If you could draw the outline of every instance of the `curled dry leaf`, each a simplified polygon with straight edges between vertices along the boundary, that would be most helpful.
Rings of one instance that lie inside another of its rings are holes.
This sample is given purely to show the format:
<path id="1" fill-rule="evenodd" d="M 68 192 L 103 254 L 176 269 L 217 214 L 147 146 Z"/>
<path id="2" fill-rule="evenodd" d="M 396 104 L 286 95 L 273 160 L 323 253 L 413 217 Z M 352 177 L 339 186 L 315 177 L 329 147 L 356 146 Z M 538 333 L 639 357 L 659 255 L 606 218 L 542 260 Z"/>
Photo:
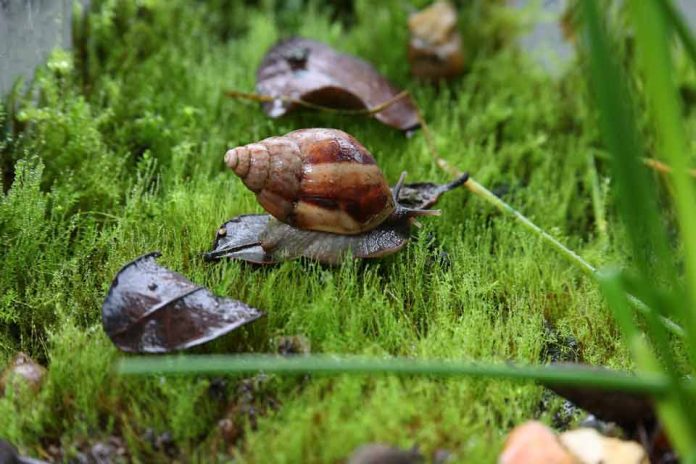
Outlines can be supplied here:
<path id="1" fill-rule="evenodd" d="M 313 104 L 337 109 L 358 110 L 376 108 L 394 99 L 400 92 L 369 63 L 353 56 L 337 52 L 327 45 L 317 41 L 296 37 L 279 42 L 267 52 L 257 72 L 257 91 L 262 95 L 278 98 L 270 102 L 263 102 L 264 111 L 271 117 L 280 117 L 296 108 L 298 104 L 289 100 L 299 100 Z M 418 111 L 409 96 L 405 96 L 396 100 L 381 111 L 374 113 L 374 117 L 382 123 L 404 131 L 416 129 L 419 125 Z"/>
<path id="2" fill-rule="evenodd" d="M 412 74 L 417 77 L 427 79 L 451 78 L 461 73 L 464 67 L 464 56 L 462 51 L 461 36 L 457 28 L 457 11 L 451 3 L 444 1 L 437 1 L 425 9 L 410 16 L 408 22 L 410 35 L 408 55 Z"/>
<path id="3" fill-rule="evenodd" d="M 343 235 L 326 232 L 301 230 L 280 222 L 265 214 L 238 216 L 225 223 L 218 229 L 212 250 L 203 256 L 208 260 L 233 259 L 258 264 L 271 264 L 294 258 L 305 257 L 329 264 L 337 264 L 348 255 L 358 258 L 375 258 L 397 252 L 406 244 L 410 235 L 411 221 L 386 221 L 375 229 L 355 235 Z M 409 207 L 422 209 L 433 207 L 443 194 L 463 184 L 467 177 L 463 177 L 447 184 L 417 183 L 404 185 L 399 192 L 398 200 Z"/>
<path id="4" fill-rule="evenodd" d="M 28 386 L 31 391 L 38 392 L 45 376 L 46 369 L 24 353 L 19 352 L 12 359 L 0 377 L 0 393 L 4 392 L 6 387 L 11 386 L 16 389 L 20 383 Z"/>
<path id="5" fill-rule="evenodd" d="M 361 446 L 355 450 L 348 460 L 348 464 L 419 464 L 426 461 L 416 447 L 409 450 L 405 450 L 387 445 L 383 444 L 370 444 Z"/>
<path id="6" fill-rule="evenodd" d="M 239 301 L 215 296 L 207 289 L 194 284 L 181 275 L 158 265 L 154 259 L 161 255 L 157 252 L 142 256 L 127 264 L 119 271 L 110 288 L 102 309 L 102 318 L 104 329 L 111 339 L 121 350 L 131 352 L 166 352 L 188 348 L 210 341 L 260 317 L 263 313 Z"/>

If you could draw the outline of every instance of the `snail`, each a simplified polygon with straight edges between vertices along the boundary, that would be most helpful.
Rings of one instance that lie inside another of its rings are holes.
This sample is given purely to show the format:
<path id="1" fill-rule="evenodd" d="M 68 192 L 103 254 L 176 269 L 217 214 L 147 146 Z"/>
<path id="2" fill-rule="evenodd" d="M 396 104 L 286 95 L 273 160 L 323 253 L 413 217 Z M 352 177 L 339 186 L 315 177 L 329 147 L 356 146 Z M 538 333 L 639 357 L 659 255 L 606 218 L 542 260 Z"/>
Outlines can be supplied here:
<path id="1" fill-rule="evenodd" d="M 300 129 L 279 137 L 274 137 L 229 150 L 225 156 L 225 162 L 256 196 L 258 201 L 265 210 L 279 221 L 302 230 L 310 230 L 345 235 L 356 235 L 374 229 L 384 222 L 419 216 L 440 215 L 439 210 L 409 208 L 401 205 L 398 200 L 398 195 L 404 179 L 405 172 L 393 192 L 371 154 L 353 137 L 342 131 L 334 129 Z"/>
<path id="2" fill-rule="evenodd" d="M 417 216 L 439 215 L 439 211 L 430 210 L 442 194 L 466 182 L 467 174 L 448 184 L 423 183 L 404 185 L 405 172 L 392 189 L 372 156 L 356 139 L 343 131 L 332 129 L 303 129 L 228 150 L 224 162 L 256 196 L 259 203 L 270 214 L 244 214 L 231 219 L 219 228 L 211 251 L 204 255 L 206 260 L 235 259 L 260 264 L 269 264 L 300 257 L 307 257 L 328 264 L 338 264 L 348 255 L 358 258 L 376 258 L 396 252 L 408 242 L 411 226 Z"/>

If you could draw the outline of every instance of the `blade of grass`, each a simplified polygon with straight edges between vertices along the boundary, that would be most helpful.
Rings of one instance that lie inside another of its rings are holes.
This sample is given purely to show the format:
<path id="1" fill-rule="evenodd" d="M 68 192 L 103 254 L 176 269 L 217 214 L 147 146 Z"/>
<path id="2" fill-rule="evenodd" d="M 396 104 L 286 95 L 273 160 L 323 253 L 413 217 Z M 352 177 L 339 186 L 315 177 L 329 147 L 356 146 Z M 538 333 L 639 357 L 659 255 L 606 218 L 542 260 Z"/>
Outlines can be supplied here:
<path id="1" fill-rule="evenodd" d="M 645 155 L 630 96 L 627 77 L 613 54 L 608 34 L 596 0 L 583 0 L 584 19 L 589 45 L 590 81 L 599 111 L 600 130 L 611 155 L 613 176 L 616 181 L 619 209 L 628 230 L 628 235 L 638 267 L 645 282 L 655 282 L 656 273 L 664 283 L 674 283 L 677 278 L 665 233 L 657 207 L 657 198 L 654 186 L 640 164 Z M 696 421 L 690 413 L 693 397 L 681 389 L 673 349 L 666 335 L 655 322 L 658 314 L 654 311 L 647 311 L 647 322 L 652 341 L 662 360 L 670 382 L 668 393 L 657 404 L 660 415 L 679 454 L 686 458 L 693 458 L 696 449 L 691 438 L 696 435 Z M 669 60 L 646 59 L 646 54 L 667 53 L 665 37 L 659 35 L 660 14 L 645 8 L 650 1 L 639 0 L 632 4 L 636 28 L 636 41 L 644 66 L 665 66 L 667 71 L 652 71 L 652 84 L 647 86 L 648 98 L 663 97 L 669 88 Z M 634 323 L 624 288 L 617 274 L 604 274 L 599 277 L 604 294 L 612 308 L 637 364 L 643 370 L 658 372 L 662 367 Z M 692 353 L 696 345 L 693 340 L 694 328 L 690 316 L 678 306 L 662 308 L 663 313 L 680 316 L 686 321 L 687 345 Z M 686 172 L 686 165 L 677 165 L 674 169 Z M 677 116 L 671 122 L 681 124 Z"/>
<path id="2" fill-rule="evenodd" d="M 647 344 L 643 335 L 638 329 L 633 320 L 633 315 L 623 287 L 621 271 L 615 270 L 603 270 L 597 275 L 604 295 L 612 308 L 636 363 L 642 372 L 662 372 L 663 368 Z M 683 387 L 678 373 L 673 369 L 667 368 L 668 378 L 670 386 L 666 394 L 657 400 L 657 407 L 661 418 L 675 446 L 682 456 L 693 456 L 696 449 L 691 437 L 696 436 L 696 417 L 688 412 L 694 399 Z M 669 366 L 675 365 L 671 349 L 662 326 L 656 323 L 656 315 L 654 311 L 647 313 L 648 328 L 652 333 L 652 338 L 664 365 Z"/>
<path id="3" fill-rule="evenodd" d="M 691 60 L 693 65 L 696 66 L 696 40 L 686 21 L 677 9 L 671 0 L 658 0 L 657 2 L 661 8 L 668 22 L 674 29 L 682 43 L 687 54 Z"/>
<path id="4" fill-rule="evenodd" d="M 655 188 L 648 174 L 640 166 L 644 152 L 627 88 L 627 78 L 610 50 L 608 35 L 604 29 L 595 0 L 584 0 L 585 25 L 590 49 L 590 81 L 599 111 L 600 129 L 611 154 L 610 161 L 615 179 L 620 213 L 626 225 L 634 256 L 642 274 L 651 276 L 650 281 L 661 280 L 667 282 L 677 281 L 674 269 L 669 265 L 672 261 L 657 207 Z M 677 317 L 684 315 L 678 312 Z M 643 310 L 651 309 L 646 306 Z"/>
<path id="5" fill-rule="evenodd" d="M 647 172 L 639 167 L 644 152 L 627 86 L 628 81 L 610 47 L 609 38 L 594 0 L 583 1 L 585 17 L 584 21 L 589 42 L 590 83 L 599 113 L 600 128 L 605 142 L 611 154 L 610 162 L 616 187 L 620 212 L 627 227 L 634 257 L 643 274 L 656 271 L 654 263 L 659 262 L 662 267 L 658 275 L 664 279 L 668 276 L 673 277 L 673 273 L 668 273 L 666 263 L 671 262 L 666 243 L 664 230 L 660 228 L 661 223 L 655 199 L 654 186 Z"/>
<path id="6" fill-rule="evenodd" d="M 590 153 L 588 156 L 588 173 L 592 196 L 593 212 L 594 210 L 595 221 L 598 237 L 602 246 L 606 246 L 608 242 L 608 230 L 603 197 L 599 177 L 597 171 L 594 153 Z"/>
<path id="7" fill-rule="evenodd" d="M 569 385 L 659 395 L 666 391 L 668 381 L 663 375 L 652 373 L 636 375 L 622 371 L 600 370 L 585 366 L 514 366 L 507 364 L 482 364 L 440 360 L 427 360 L 403 358 L 370 358 L 355 356 L 343 356 L 319 355 L 284 357 L 273 355 L 189 355 L 185 356 L 132 357 L 121 359 L 116 369 L 121 375 L 149 375 L 244 374 L 260 372 L 291 375 L 304 374 L 366 374 L 421 375 L 437 377 L 468 377 L 525 381 L 537 381 L 550 385 Z"/>
<path id="8" fill-rule="evenodd" d="M 585 273 L 594 277 L 596 276 L 597 269 L 572 250 L 567 247 L 513 207 L 498 197 L 470 176 L 464 184 L 468 190 L 494 206 L 499 210 L 515 219 L 528 230 L 539 237 L 577 267 Z M 430 154 L 438 167 L 454 177 L 461 177 L 464 173 L 440 156 L 434 144 L 429 127 L 419 110 L 418 115 L 424 137 Z M 685 332 L 678 324 L 666 317 L 660 316 L 659 320 L 673 334 L 683 337 Z M 644 302 L 632 295 L 628 295 L 629 299 L 638 310 L 645 312 L 652 311 Z"/>
<path id="9" fill-rule="evenodd" d="M 638 59 L 645 79 L 645 88 L 649 104 L 648 110 L 655 125 L 660 153 L 664 155 L 673 168 L 672 174 L 668 179 L 673 188 L 673 195 L 682 237 L 685 257 L 685 267 L 689 300 L 683 313 L 688 332 L 696 337 L 696 308 L 693 304 L 696 300 L 696 212 L 694 208 L 696 204 L 696 190 L 688 174 L 687 144 L 676 87 L 674 82 L 671 58 L 663 16 L 663 11 L 656 0 L 633 0 L 630 10 L 636 29 L 636 39 Z M 696 339 L 691 344 L 692 361 L 696 364 Z"/>

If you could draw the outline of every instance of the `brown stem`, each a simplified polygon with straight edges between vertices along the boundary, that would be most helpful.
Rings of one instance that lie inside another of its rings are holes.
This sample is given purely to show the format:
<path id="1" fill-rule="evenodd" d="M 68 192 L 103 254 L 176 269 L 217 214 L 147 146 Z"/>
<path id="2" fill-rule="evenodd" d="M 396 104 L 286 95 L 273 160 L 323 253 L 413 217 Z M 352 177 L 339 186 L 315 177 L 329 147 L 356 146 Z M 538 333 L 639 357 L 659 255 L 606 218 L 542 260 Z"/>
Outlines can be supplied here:
<path id="1" fill-rule="evenodd" d="M 224 92 L 226 96 L 232 98 L 250 100 L 260 102 L 271 102 L 279 100 L 288 103 L 294 104 L 315 110 L 340 114 L 357 115 L 372 115 L 382 111 L 396 102 L 408 96 L 409 92 L 405 90 L 399 93 L 393 97 L 371 108 L 355 109 L 344 109 L 328 107 L 303 100 L 285 96 L 273 96 L 242 92 L 234 90 L 228 90 Z"/>
<path id="2" fill-rule="evenodd" d="M 660 161 L 653 158 L 643 158 L 643 163 L 650 168 L 658 172 L 665 174 L 669 174 L 672 172 L 672 168 L 668 165 Z M 690 176 L 696 178 L 696 169 L 689 169 L 688 172 Z"/>

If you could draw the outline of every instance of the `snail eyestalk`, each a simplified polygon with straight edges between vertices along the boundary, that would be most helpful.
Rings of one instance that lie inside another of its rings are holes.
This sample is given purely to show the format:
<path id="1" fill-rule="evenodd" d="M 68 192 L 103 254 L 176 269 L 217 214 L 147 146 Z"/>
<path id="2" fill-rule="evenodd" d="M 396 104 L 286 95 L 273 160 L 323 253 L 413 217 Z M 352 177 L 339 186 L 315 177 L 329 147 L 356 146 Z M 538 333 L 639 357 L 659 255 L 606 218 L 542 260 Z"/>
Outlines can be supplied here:
<path id="1" fill-rule="evenodd" d="M 411 218 L 421 216 L 437 216 L 441 215 L 441 210 L 421 209 L 415 209 L 402 206 L 399 201 L 399 195 L 404 183 L 407 173 L 406 171 L 403 171 L 400 176 L 399 180 L 392 190 L 393 201 L 396 206 L 396 209 L 393 214 L 396 217 L 407 217 Z"/>

